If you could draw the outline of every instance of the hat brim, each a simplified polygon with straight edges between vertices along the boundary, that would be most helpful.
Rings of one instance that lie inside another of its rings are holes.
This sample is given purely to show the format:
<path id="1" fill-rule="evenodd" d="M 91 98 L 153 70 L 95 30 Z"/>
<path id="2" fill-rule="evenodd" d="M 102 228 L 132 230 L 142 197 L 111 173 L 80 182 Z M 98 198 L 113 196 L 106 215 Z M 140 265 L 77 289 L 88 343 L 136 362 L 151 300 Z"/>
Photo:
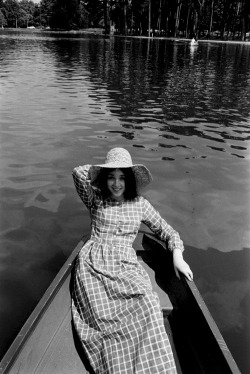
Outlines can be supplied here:
<path id="1" fill-rule="evenodd" d="M 136 186 L 137 190 L 139 190 L 145 187 L 151 182 L 152 182 L 153 178 L 150 172 L 147 167 L 141 164 L 129 165 L 126 163 L 122 164 L 124 163 L 110 162 L 112 163 L 108 163 L 100 165 L 92 165 L 89 170 L 89 177 L 92 185 L 95 185 L 95 183 L 101 170 L 101 169 L 105 168 L 106 169 L 118 169 L 131 168 L 135 176 Z"/>

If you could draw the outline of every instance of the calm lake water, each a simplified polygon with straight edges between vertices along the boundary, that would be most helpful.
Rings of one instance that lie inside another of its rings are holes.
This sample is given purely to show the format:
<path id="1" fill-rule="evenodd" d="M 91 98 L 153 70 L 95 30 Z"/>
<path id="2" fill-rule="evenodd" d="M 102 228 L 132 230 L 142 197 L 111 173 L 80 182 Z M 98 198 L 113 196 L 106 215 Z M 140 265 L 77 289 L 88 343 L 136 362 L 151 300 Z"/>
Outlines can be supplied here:
<path id="1" fill-rule="evenodd" d="M 195 281 L 224 337 L 242 373 L 250 373 L 249 351 L 250 347 L 250 208 L 250 45 L 218 43 L 201 43 L 196 47 L 190 47 L 189 43 L 158 40 L 57 35 L 28 32 L 8 32 L 0 29 L 0 153 L 1 233 L 0 298 L 1 302 L 0 321 L 0 352 L 2 356 L 54 277 L 85 231 L 89 229 L 88 215 L 74 189 L 71 175 L 72 167 L 86 163 L 99 163 L 110 148 L 120 146 L 128 148 L 136 163 L 145 163 L 154 174 L 154 181 L 145 194 L 171 225 L 179 232 L 186 245 L 185 257 L 193 269 Z"/>

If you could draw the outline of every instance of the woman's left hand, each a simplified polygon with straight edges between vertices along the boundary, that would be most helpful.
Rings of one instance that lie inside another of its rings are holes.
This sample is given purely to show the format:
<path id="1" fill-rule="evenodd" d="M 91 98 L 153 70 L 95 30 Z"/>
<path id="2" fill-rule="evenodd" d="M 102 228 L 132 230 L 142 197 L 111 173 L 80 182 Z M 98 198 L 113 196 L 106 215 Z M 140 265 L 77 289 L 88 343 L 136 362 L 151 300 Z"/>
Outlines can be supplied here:
<path id="1" fill-rule="evenodd" d="M 193 274 L 189 266 L 183 258 L 182 253 L 180 250 L 176 249 L 173 253 L 173 262 L 174 270 L 176 275 L 180 280 L 180 273 L 183 273 L 186 278 L 190 281 L 193 281 Z"/>

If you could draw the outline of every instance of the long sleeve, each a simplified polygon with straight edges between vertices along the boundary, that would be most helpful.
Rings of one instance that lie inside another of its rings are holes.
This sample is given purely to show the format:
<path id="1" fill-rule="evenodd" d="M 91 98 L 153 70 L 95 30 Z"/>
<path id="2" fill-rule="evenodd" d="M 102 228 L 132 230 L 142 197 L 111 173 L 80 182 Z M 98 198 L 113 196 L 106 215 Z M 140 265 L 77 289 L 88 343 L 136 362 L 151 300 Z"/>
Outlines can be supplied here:
<path id="1" fill-rule="evenodd" d="M 83 166 L 79 166 L 74 168 L 72 173 L 74 182 L 77 192 L 81 199 L 83 201 L 87 208 L 89 208 L 92 206 L 95 195 L 95 192 L 92 187 L 90 181 L 88 174 L 91 165 L 85 165 Z"/>
<path id="2" fill-rule="evenodd" d="M 148 226 L 160 239 L 168 243 L 168 248 L 172 251 L 177 248 L 184 252 L 184 247 L 183 242 L 180 238 L 178 232 L 173 229 L 160 215 L 155 209 L 147 200 L 143 198 L 143 218 L 142 222 Z"/>

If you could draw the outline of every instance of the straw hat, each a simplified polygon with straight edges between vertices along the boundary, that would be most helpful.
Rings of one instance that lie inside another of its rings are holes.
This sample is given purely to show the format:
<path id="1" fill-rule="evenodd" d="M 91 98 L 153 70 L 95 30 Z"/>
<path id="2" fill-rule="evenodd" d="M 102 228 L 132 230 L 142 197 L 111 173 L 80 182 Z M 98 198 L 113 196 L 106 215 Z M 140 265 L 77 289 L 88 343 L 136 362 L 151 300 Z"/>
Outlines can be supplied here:
<path id="1" fill-rule="evenodd" d="M 131 155 L 126 149 L 122 148 L 113 148 L 107 153 L 105 163 L 98 165 L 92 165 L 89 170 L 89 176 L 92 184 L 94 184 L 102 168 L 119 169 L 126 168 L 130 168 L 133 170 L 135 177 L 137 190 L 141 189 L 150 183 L 153 179 L 151 174 L 149 170 L 144 165 L 140 164 L 134 164 L 133 166 Z"/>

